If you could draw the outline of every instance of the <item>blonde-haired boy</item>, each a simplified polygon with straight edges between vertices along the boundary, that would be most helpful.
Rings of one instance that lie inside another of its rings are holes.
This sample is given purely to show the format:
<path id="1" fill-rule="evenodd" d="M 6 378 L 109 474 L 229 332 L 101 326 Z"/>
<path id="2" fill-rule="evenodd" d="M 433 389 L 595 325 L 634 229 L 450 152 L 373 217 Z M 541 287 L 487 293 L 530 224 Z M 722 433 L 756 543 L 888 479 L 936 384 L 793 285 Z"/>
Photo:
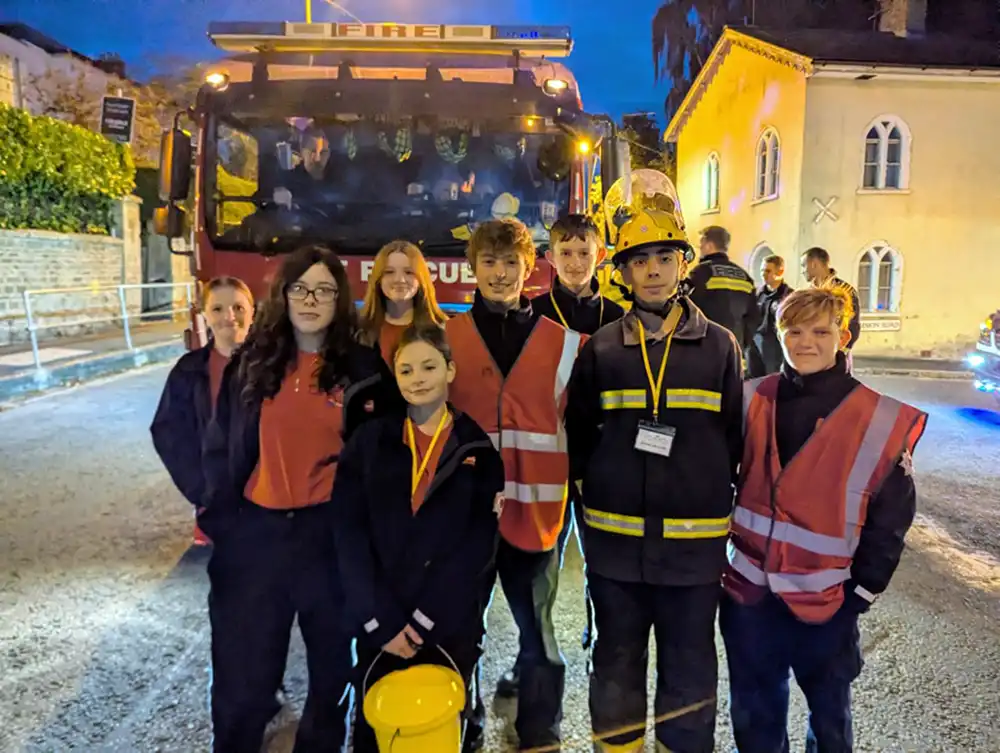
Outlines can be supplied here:
<path id="1" fill-rule="evenodd" d="M 830 289 L 813 288 L 792 292 L 778 308 L 778 329 L 785 360 L 780 373 L 747 382 L 744 393 L 745 443 L 731 533 L 719 619 L 730 671 L 731 713 L 736 746 L 742 752 L 781 750 L 787 743 L 788 678 L 792 671 L 809 704 L 809 749 L 846 752 L 853 749 L 851 685 L 862 669 L 858 621 L 887 587 L 898 564 L 915 512 L 912 454 L 925 429 L 927 414 L 864 386 L 847 372 L 845 351 L 851 337 L 851 297 Z"/>

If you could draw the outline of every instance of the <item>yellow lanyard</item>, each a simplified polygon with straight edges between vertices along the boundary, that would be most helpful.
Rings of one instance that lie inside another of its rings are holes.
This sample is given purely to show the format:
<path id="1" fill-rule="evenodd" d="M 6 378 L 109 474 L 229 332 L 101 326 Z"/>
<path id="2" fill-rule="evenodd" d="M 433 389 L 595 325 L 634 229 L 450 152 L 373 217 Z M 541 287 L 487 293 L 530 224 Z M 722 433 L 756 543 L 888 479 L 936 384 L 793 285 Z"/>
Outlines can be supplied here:
<path id="1" fill-rule="evenodd" d="M 409 444 L 412 456 L 412 470 L 411 497 L 415 495 L 421 479 L 425 473 L 437 442 L 447 422 L 450 412 L 445 408 L 429 447 L 418 467 L 418 454 L 412 421 L 407 417 L 406 426 Z"/>
<path id="2" fill-rule="evenodd" d="M 552 289 L 550 287 L 550 299 L 555 311 L 559 318 L 562 325 L 567 329 L 571 329 L 559 307 L 554 296 Z M 598 327 L 602 326 L 603 321 L 604 301 L 604 297 L 600 296 Z"/>
<path id="3" fill-rule="evenodd" d="M 645 328 L 636 312 L 636 321 L 638 326 L 641 351 L 647 376 L 652 394 L 653 406 L 652 415 L 655 423 L 658 418 L 660 400 L 665 371 L 673 336 L 680 317 L 680 308 L 675 305 L 666 319 L 669 331 L 666 339 L 664 352 L 657 379 L 654 380 L 646 346 Z"/>

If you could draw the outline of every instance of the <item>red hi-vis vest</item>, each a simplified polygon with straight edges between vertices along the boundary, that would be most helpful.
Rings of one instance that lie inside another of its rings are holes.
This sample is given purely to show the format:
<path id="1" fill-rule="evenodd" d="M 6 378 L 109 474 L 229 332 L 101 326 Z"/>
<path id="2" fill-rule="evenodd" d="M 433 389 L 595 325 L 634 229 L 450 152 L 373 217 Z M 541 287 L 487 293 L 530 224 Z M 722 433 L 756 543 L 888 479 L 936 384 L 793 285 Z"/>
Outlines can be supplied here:
<path id="1" fill-rule="evenodd" d="M 905 453 L 912 453 L 926 426 L 927 414 L 860 385 L 818 426 L 810 438 L 783 469 L 780 463 L 775 430 L 776 398 L 780 376 L 770 375 L 744 384 L 745 445 L 741 466 L 737 504 L 733 516 L 728 553 L 729 565 L 723 576 L 723 586 L 736 601 L 752 605 L 770 591 L 780 598 L 800 621 L 817 624 L 830 620 L 844 602 L 843 582 L 847 580 L 866 517 L 867 504 Z"/>
<path id="2" fill-rule="evenodd" d="M 563 424 L 566 388 L 578 353 L 584 341 L 580 334 L 566 329 L 546 318 L 539 319 L 515 364 L 505 379 L 495 363 L 474 322 L 470 312 L 447 321 L 446 333 L 456 361 L 457 373 L 449 392 L 449 399 L 456 408 L 468 414 L 488 433 L 502 456 L 506 472 L 505 502 L 500 519 L 500 533 L 508 543 L 525 551 L 547 551 L 556 545 L 565 512 L 569 471 L 566 439 Z"/>

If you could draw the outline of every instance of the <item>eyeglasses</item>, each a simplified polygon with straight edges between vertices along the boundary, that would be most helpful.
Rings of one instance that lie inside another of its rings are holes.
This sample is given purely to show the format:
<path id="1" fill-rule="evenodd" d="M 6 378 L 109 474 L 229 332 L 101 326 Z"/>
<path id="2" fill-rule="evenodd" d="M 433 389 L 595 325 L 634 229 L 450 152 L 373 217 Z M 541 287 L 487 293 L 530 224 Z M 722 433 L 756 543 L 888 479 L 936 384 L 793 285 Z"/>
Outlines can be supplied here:
<path id="1" fill-rule="evenodd" d="M 319 304 L 331 303 L 336 299 L 338 292 L 337 288 L 329 285 L 321 285 L 314 289 L 311 289 L 302 283 L 294 283 L 287 288 L 286 293 L 289 300 L 304 301 L 311 295 L 315 301 Z"/>

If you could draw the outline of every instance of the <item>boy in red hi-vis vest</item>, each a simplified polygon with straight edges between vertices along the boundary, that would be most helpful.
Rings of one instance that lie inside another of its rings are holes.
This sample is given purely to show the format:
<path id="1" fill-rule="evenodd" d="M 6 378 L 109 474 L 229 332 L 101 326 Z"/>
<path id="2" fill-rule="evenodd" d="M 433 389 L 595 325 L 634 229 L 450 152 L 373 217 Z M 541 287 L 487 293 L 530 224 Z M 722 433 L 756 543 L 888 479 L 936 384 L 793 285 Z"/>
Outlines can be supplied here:
<path id="1" fill-rule="evenodd" d="M 477 290 L 471 310 L 446 322 L 446 332 L 458 370 L 449 395 L 454 407 L 472 417 L 489 435 L 503 458 L 506 478 L 496 566 L 499 579 L 519 629 L 517 734 L 521 750 L 559 745 L 565 663 L 558 648 L 552 618 L 559 573 L 558 539 L 563 527 L 569 470 L 563 419 L 567 383 L 584 337 L 544 317 L 534 317 L 530 302 L 522 295 L 525 281 L 533 269 L 536 252 L 529 230 L 517 220 L 503 219 L 481 223 L 468 242 L 467 257 L 477 279 Z M 473 722 L 484 715 L 480 699 Z"/>
<path id="2" fill-rule="evenodd" d="M 785 360 L 780 373 L 749 381 L 744 388 L 745 443 L 728 553 L 729 567 L 722 577 L 725 593 L 720 609 L 720 624 L 728 655 L 734 737 L 739 753 L 761 753 L 787 749 L 788 678 L 793 671 L 810 709 L 807 750 L 848 753 L 854 749 L 850 687 L 862 669 L 858 619 L 890 584 L 916 511 L 912 454 L 925 428 L 927 416 L 915 408 L 878 393 L 849 376 L 843 347 L 849 342 L 850 297 L 836 290 L 813 288 L 791 292 L 778 309 L 778 329 Z"/>

